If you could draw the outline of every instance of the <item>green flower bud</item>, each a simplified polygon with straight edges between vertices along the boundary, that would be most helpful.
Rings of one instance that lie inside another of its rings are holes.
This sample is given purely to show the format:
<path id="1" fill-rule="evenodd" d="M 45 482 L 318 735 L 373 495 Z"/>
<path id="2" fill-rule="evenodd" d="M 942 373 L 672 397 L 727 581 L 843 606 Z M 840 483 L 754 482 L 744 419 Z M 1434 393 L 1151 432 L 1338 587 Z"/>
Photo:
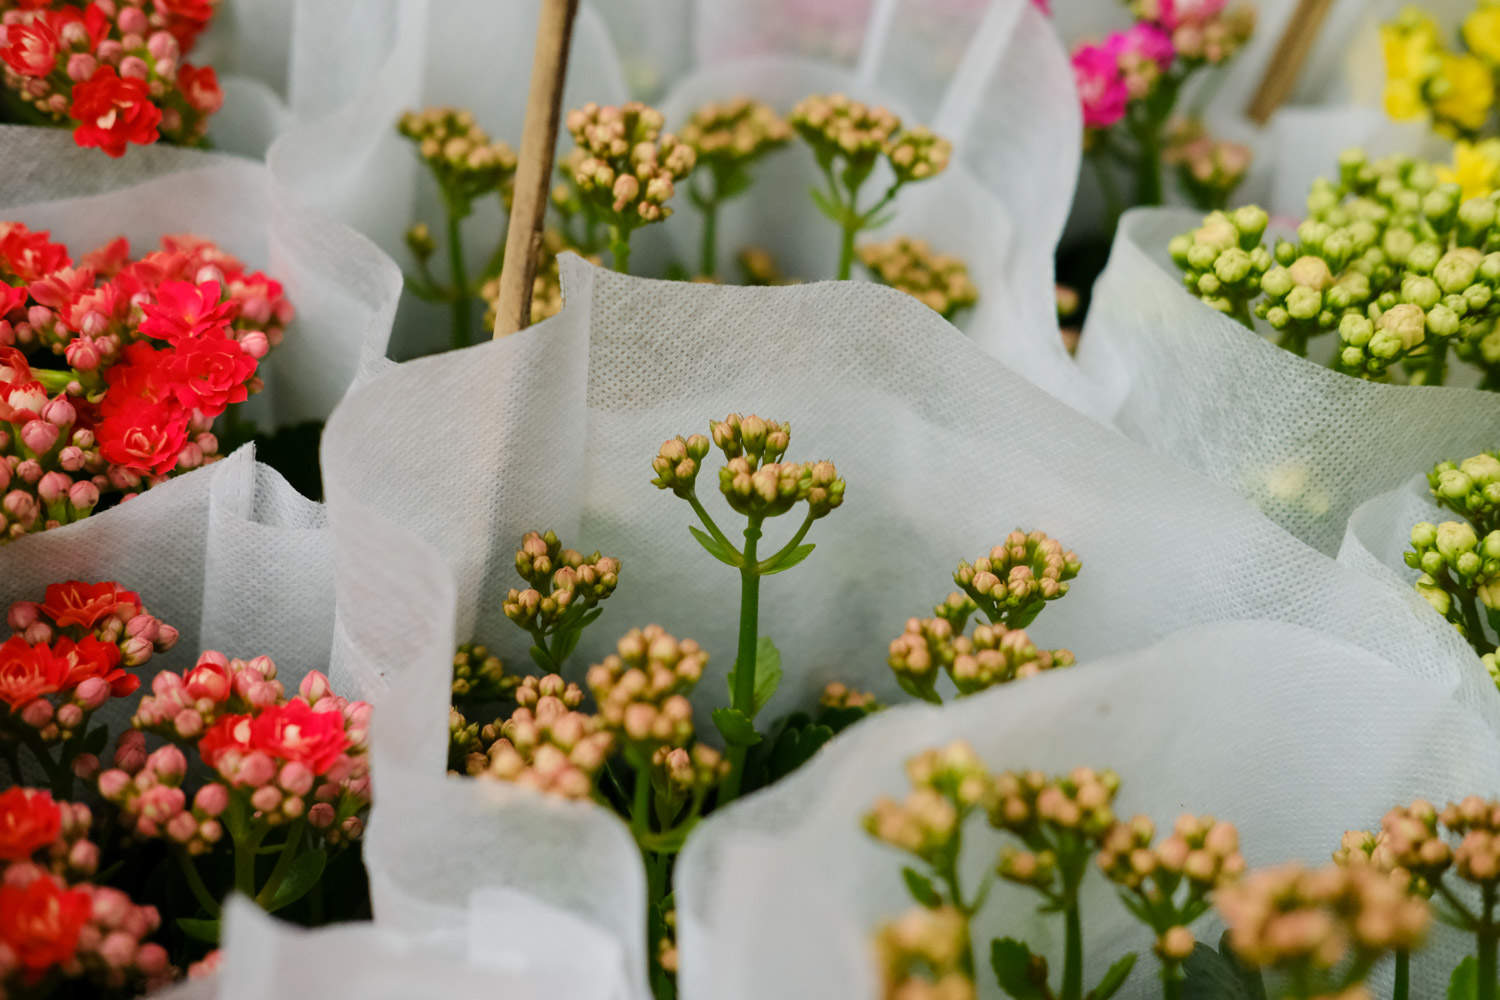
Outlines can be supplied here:
<path id="1" fill-rule="evenodd" d="M 1443 255 L 1434 269 L 1433 276 L 1444 292 L 1461 292 L 1474 282 L 1483 258 L 1479 251 L 1468 247 L 1460 247 L 1449 251 Z"/>
<path id="2" fill-rule="evenodd" d="M 1422 242 L 1412 248 L 1405 261 L 1407 269 L 1422 274 L 1429 274 L 1433 271 L 1443 254 L 1443 246 L 1433 242 Z"/>
<path id="3" fill-rule="evenodd" d="M 1310 320 L 1318 316 L 1322 309 L 1322 294 L 1312 288 L 1299 285 L 1293 288 L 1286 298 L 1286 310 L 1292 318 L 1302 320 Z"/>
<path id="4" fill-rule="evenodd" d="M 1459 208 L 1458 219 L 1463 228 L 1473 234 L 1492 228 L 1496 220 L 1496 204 L 1488 198 L 1475 198 L 1464 202 Z"/>
<path id="5" fill-rule="evenodd" d="M 1281 299 L 1286 297 L 1296 283 L 1287 267 L 1278 265 L 1268 270 L 1261 280 L 1261 287 L 1264 293 L 1274 299 Z"/>
<path id="6" fill-rule="evenodd" d="M 1231 217 L 1231 221 L 1241 234 L 1240 247 L 1247 250 L 1258 246 L 1269 221 L 1269 215 L 1264 209 L 1254 205 L 1246 205 L 1235 210 Z"/>
<path id="7" fill-rule="evenodd" d="M 1439 338 L 1448 338 L 1457 333 L 1460 325 L 1459 317 L 1450 309 L 1443 305 L 1439 304 L 1428 311 L 1426 318 L 1427 331 Z"/>
<path id="8" fill-rule="evenodd" d="M 1219 256 L 1214 266 L 1214 272 L 1220 281 L 1229 284 L 1237 284 L 1245 280 L 1252 271 L 1252 262 L 1249 253 L 1239 248 L 1232 248 Z"/>
<path id="9" fill-rule="evenodd" d="M 1367 317 L 1354 313 L 1346 313 L 1340 321 L 1339 335 L 1342 342 L 1353 347 L 1362 347 L 1369 343 L 1374 331 L 1374 325 Z"/>

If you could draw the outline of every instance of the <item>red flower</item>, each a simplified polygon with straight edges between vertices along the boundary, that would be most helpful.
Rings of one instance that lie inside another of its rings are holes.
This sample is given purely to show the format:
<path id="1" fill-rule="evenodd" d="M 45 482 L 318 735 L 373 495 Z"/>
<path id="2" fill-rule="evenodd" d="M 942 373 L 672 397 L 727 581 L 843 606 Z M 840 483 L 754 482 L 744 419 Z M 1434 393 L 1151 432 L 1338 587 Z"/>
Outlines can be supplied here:
<path id="1" fill-rule="evenodd" d="M 183 52 L 190 50 L 201 32 L 212 17 L 214 9 L 213 0 L 154 0 L 157 12 L 165 14 L 167 19 L 166 28 L 178 41 Z"/>
<path id="2" fill-rule="evenodd" d="M 68 665 L 69 672 L 61 690 L 70 691 L 86 680 L 96 677 L 108 682 L 112 696 L 119 697 L 135 692 L 140 686 L 140 678 L 124 670 L 120 665 L 122 654 L 119 646 L 101 641 L 93 636 L 87 636 L 77 642 L 65 637 L 57 639 L 53 652 Z"/>
<path id="3" fill-rule="evenodd" d="M 285 761 L 299 761 L 319 776 L 327 771 L 350 745 L 341 713 L 314 710 L 301 700 L 294 700 L 284 705 L 268 707 L 251 721 L 251 740 L 254 748 Z"/>
<path id="4" fill-rule="evenodd" d="M 223 106 L 224 94 L 218 82 L 216 72 L 211 66 L 197 67 L 184 63 L 178 70 L 177 84 L 190 106 L 200 113 L 213 114 Z"/>
<path id="5" fill-rule="evenodd" d="M 99 405 L 106 416 L 118 410 L 132 399 L 141 399 L 154 403 L 169 403 L 172 398 L 172 376 L 167 365 L 172 352 L 156 349 L 146 342 L 137 341 L 127 346 L 118 362 L 107 369 L 104 377 L 109 388 Z"/>
<path id="6" fill-rule="evenodd" d="M 140 398 L 129 398 L 109 408 L 109 412 L 95 429 L 101 455 L 107 461 L 138 472 L 153 472 L 157 475 L 164 475 L 174 467 L 187 440 L 188 413 L 179 407 Z"/>
<path id="7" fill-rule="evenodd" d="M 85 254 L 79 262 L 79 267 L 88 267 L 100 275 L 107 278 L 118 274 L 129 262 L 130 247 L 127 239 L 122 236 Z"/>
<path id="8" fill-rule="evenodd" d="M 231 404 L 242 402 L 248 397 L 247 383 L 255 374 L 257 363 L 236 341 L 222 337 L 188 341 L 171 353 L 166 369 L 170 374 L 172 394 L 183 407 L 201 410 L 207 417 L 217 417 Z"/>
<path id="9" fill-rule="evenodd" d="M 66 246 L 49 242 L 47 231 L 33 232 L 20 223 L 0 223 L 0 268 L 21 281 L 28 282 L 41 278 L 71 263 Z"/>
<path id="10" fill-rule="evenodd" d="M 64 888 L 49 875 L 41 875 L 23 888 L 7 884 L 0 887 L 0 941 L 10 949 L 27 978 L 34 982 L 51 969 L 74 959 L 80 930 L 92 915 L 92 902 L 86 892 Z"/>
<path id="11" fill-rule="evenodd" d="M 48 275 L 30 282 L 26 290 L 40 304 L 56 310 L 63 309 L 76 299 L 94 288 L 94 273 L 86 268 L 61 267 Z"/>
<path id="12" fill-rule="evenodd" d="M 55 842 L 61 832 L 61 811 L 46 790 L 13 787 L 0 794 L 0 860 L 11 862 L 28 860 L 38 850 Z"/>
<path id="13" fill-rule="evenodd" d="M 253 745 L 251 737 L 253 721 L 249 715 L 229 715 L 221 718 L 205 732 L 198 744 L 199 755 L 208 766 L 217 770 L 222 756 L 232 751 L 244 755 L 258 748 Z"/>
<path id="14" fill-rule="evenodd" d="M 4 282 L 0 282 L 0 319 L 4 318 L 9 313 L 25 304 L 27 297 L 26 288 L 14 287 Z"/>
<path id="15" fill-rule="evenodd" d="M 52 27 L 43 19 L 35 19 L 27 23 L 10 24 L 4 27 L 4 44 L 0 51 L 0 58 L 18 75 L 30 77 L 46 77 L 54 69 L 59 49 L 58 36 Z"/>
<path id="16" fill-rule="evenodd" d="M 67 678 L 69 670 L 68 663 L 54 656 L 47 644 L 29 645 L 18 635 L 0 645 L 0 700 L 6 703 L 14 713 L 38 697 L 61 690 Z"/>
<path id="17" fill-rule="evenodd" d="M 23 424 L 38 416 L 49 398 L 46 389 L 34 377 L 25 356 L 17 349 L 12 347 L 0 347 L 0 422 Z"/>
<path id="18" fill-rule="evenodd" d="M 59 628 L 76 625 L 89 630 L 102 619 L 123 610 L 132 616 L 140 613 L 142 603 L 138 593 L 125 590 L 116 582 L 109 581 L 92 584 L 73 580 L 49 585 L 46 589 L 41 609 Z"/>
<path id="19" fill-rule="evenodd" d="M 89 80 L 75 86 L 70 114 L 79 123 L 74 132 L 75 143 L 85 147 L 98 147 L 112 157 L 122 156 L 128 143 L 145 144 L 155 143 L 159 136 L 157 128 L 161 120 L 161 110 L 151 103 L 146 82 L 136 78 L 121 78 L 113 66 L 100 66 Z"/>
<path id="20" fill-rule="evenodd" d="M 238 312 L 238 304 L 232 301 L 221 302 L 221 286 L 216 282 L 194 283 L 183 281 L 166 281 L 155 290 L 155 301 L 144 303 L 141 307 L 145 317 L 140 326 L 141 333 L 180 347 L 184 341 L 207 336 L 225 336 L 228 327 Z"/>

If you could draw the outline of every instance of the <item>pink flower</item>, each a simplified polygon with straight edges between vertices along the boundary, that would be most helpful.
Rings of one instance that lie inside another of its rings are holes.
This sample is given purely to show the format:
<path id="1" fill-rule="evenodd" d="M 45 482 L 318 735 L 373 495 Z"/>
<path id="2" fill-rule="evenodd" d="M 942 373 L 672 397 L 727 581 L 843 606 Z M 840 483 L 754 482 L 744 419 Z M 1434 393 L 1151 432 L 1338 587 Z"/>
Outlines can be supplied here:
<path id="1" fill-rule="evenodd" d="M 233 300 L 221 302 L 221 287 L 216 281 L 197 284 L 181 281 L 166 281 L 155 292 L 155 301 L 141 305 L 144 316 L 140 329 L 143 334 L 179 346 L 183 341 L 211 335 L 221 337 L 227 335 L 227 328 L 238 312 L 238 305 Z"/>
<path id="2" fill-rule="evenodd" d="M 1091 128 L 1105 128 L 1117 122 L 1124 116 L 1129 96 L 1128 89 L 1115 56 L 1105 47 L 1084 44 L 1075 51 L 1072 58 L 1074 74 L 1082 105 L 1085 126 Z"/>
<path id="3" fill-rule="evenodd" d="M 1157 25 L 1145 22 L 1138 22 L 1126 31 L 1113 33 L 1103 46 L 1116 57 L 1117 61 L 1126 58 L 1154 62 L 1163 73 L 1171 67 L 1175 54 L 1170 35 Z"/>

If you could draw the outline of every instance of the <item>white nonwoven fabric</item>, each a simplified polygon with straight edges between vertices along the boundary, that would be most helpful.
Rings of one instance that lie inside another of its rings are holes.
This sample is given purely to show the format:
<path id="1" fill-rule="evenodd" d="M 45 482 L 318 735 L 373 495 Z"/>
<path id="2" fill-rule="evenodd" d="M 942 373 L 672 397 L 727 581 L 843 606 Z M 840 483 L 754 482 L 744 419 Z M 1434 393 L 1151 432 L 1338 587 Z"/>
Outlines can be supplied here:
<path id="1" fill-rule="evenodd" d="M 116 161 L 73 146 L 69 133 L 57 130 L 0 126 L 0 218 L 51 231 L 53 240 L 64 242 L 75 259 L 120 235 L 128 237 L 134 258 L 160 248 L 161 236 L 189 233 L 211 239 L 246 264 L 280 282 L 297 313 L 281 345 L 272 351 L 258 369 L 266 388 L 246 404 L 244 414 L 266 428 L 326 417 L 362 368 L 383 357 L 401 287 L 400 271 L 373 243 L 350 228 L 294 202 L 261 165 L 228 156 L 151 146 Z"/>
<path id="2" fill-rule="evenodd" d="M 1321 552 L 1335 553 L 1354 507 L 1448 457 L 1471 455 L 1494 444 L 1500 429 L 1500 394 L 1462 388 L 1382 385 L 1349 377 L 1286 351 L 1211 308 L 1186 291 L 1166 250 L 1170 237 L 1198 226 L 1202 216 L 1182 210 L 1142 209 L 1128 213 L 1119 230 L 1108 266 L 1099 281 L 1078 354 L 1079 365 L 1101 388 L 1116 425 L 1130 437 L 1248 497 L 1277 523 Z"/>
<path id="3" fill-rule="evenodd" d="M 993 771 L 1034 768 L 1057 774 L 1078 766 L 1113 767 L 1122 778 L 1116 813 L 1149 815 L 1162 831 L 1184 810 L 1236 822 L 1244 855 L 1252 867 L 1293 860 L 1326 865 L 1344 830 L 1377 827 L 1385 810 L 1419 796 L 1442 803 L 1471 793 L 1492 794 L 1500 777 L 1494 731 L 1436 686 L 1416 680 L 1393 662 L 1311 630 L 1264 621 L 1203 626 L 1178 633 L 1146 649 L 1105 658 L 995 690 L 942 709 L 914 705 L 889 711 L 844 733 L 792 778 L 713 817 L 693 835 L 677 867 L 682 995 L 724 1000 L 878 995 L 869 934 L 913 906 L 900 873 L 910 858 L 866 836 L 859 821 L 879 795 L 901 797 L 908 788 L 903 762 L 924 749 L 966 739 Z M 1085 980 L 1093 984 L 1122 953 L 1135 950 L 1141 959 L 1118 997 L 1145 999 L 1161 995 L 1150 931 L 1129 916 L 1096 870 L 1084 882 Z M 1038 896 L 1001 884 L 975 921 L 981 997 L 1001 997 L 984 959 L 991 938 L 1016 935 L 1049 956 L 1056 977 L 1063 948 L 1058 917 L 1034 916 Z M 1440 995 L 1455 963 L 1474 947 L 1472 938 L 1440 932 L 1413 963 L 1413 995 Z M 965 882 L 973 887 L 1007 841 L 980 820 L 964 831 Z M 1211 915 L 1194 928 L 1198 939 L 1216 943 L 1222 926 Z M 1388 994 L 1388 970 L 1376 972 Z"/>
<path id="4" fill-rule="evenodd" d="M 956 154 L 947 174 L 902 191 L 895 221 L 864 239 L 914 234 L 966 259 L 980 292 L 980 303 L 960 324 L 974 339 L 1053 393 L 1087 411 L 1092 398 L 1057 339 L 1051 258 L 1071 201 L 1077 171 L 1080 116 L 1067 57 L 1046 19 L 1026 0 L 857 0 L 811 4 L 781 0 L 751 5 L 712 0 L 633 0 L 582 8 L 574 32 L 564 108 L 646 95 L 666 111 L 668 129 L 678 128 L 706 100 L 749 92 L 786 111 L 808 93 L 838 90 L 889 106 L 955 141 Z M 359 17 L 323 2 L 299 8 L 292 60 L 293 106 L 311 110 L 273 146 L 269 159 L 274 175 L 307 204 L 318 206 L 366 233 L 403 265 L 411 263 L 401 237 L 418 218 L 441 232 L 435 187 L 394 125 L 401 110 L 435 104 L 469 106 L 492 137 L 518 145 L 535 28 L 535 2 L 391 0 L 363 5 Z M 721 271 L 734 274 L 733 254 L 749 243 L 770 248 L 788 273 L 807 278 L 832 277 L 837 257 L 837 231 L 805 194 L 818 175 L 807 150 L 796 142 L 758 167 L 756 187 L 724 208 L 719 249 Z M 636 233 L 637 266 L 677 260 L 696 268 L 700 219 L 682 192 L 672 220 Z M 407 297 L 397 324 L 392 356 L 407 357 L 444 346 L 446 312 Z M 471 268 L 491 253 L 504 224 L 490 199 L 463 228 Z M 312 96 L 324 83 L 344 97 L 320 103 Z M 880 173 L 867 185 L 866 200 L 877 197 L 886 180 Z M 445 253 L 432 266 L 446 275 Z"/>
<path id="5" fill-rule="evenodd" d="M 576 918 L 521 895 L 496 891 L 476 894 L 466 934 L 404 934 L 368 923 L 351 923 L 310 930 L 279 922 L 239 895 L 226 904 L 223 964 L 217 977 L 187 984 L 166 995 L 172 1000 L 278 1000 L 291 995 L 368 1000 L 403 1000 L 418 996 L 442 996 L 460 1000 L 556 1000 L 618 1000 L 625 996 L 617 947 L 611 939 Z"/>
<path id="6" fill-rule="evenodd" d="M 999 362 L 915 300 L 892 290 L 854 282 L 759 290 L 678 284 L 623 277 L 564 257 L 567 308 L 558 317 L 499 342 L 402 365 L 353 390 L 330 421 L 323 443 L 324 476 L 334 534 L 339 617 L 335 659 L 351 687 L 378 692 L 374 736 L 376 803 L 366 848 L 377 922 L 405 929 L 461 925 L 471 892 L 496 885 L 532 894 L 607 929 L 627 948 L 635 994 L 644 998 L 642 869 L 625 827 L 599 808 L 544 801 L 512 787 L 444 776 L 451 658 L 455 641 L 484 640 L 511 663 L 527 663 L 522 635 L 500 613 L 521 534 L 553 527 L 567 545 L 621 558 L 621 584 L 569 667 L 575 679 L 629 628 L 652 622 L 704 644 L 712 659 L 694 700 L 701 710 L 723 702 L 735 641 L 738 580 L 691 540 L 687 504 L 651 486 L 650 461 L 664 438 L 702 431 L 732 410 L 792 422 L 791 460 L 830 458 L 848 482 L 847 501 L 808 534 L 818 549 L 795 572 L 763 582 L 760 629 L 781 648 L 786 676 L 763 719 L 809 704 L 832 679 L 903 701 L 885 662 L 888 640 L 950 590 L 952 566 L 982 553 L 1016 526 L 1046 530 L 1080 553 L 1084 567 L 1067 599 L 1051 606 L 1031 630 L 1040 645 L 1073 648 L 1082 664 L 1064 686 L 1121 676 L 1103 662 L 1188 628 L 1245 620 L 1276 622 L 1256 629 L 1341 649 L 1338 657 L 1295 656 L 1296 642 L 1264 660 L 1272 695 L 1300 714 L 1328 710 L 1338 685 L 1363 676 L 1363 695 L 1341 704 L 1406 704 L 1409 689 L 1473 713 L 1476 733 L 1497 729 L 1500 701 L 1479 663 L 1449 626 L 1412 605 L 1406 593 L 1309 549 L 1230 491 L 1080 415 Z M 1138 726 L 1184 713 L 1193 702 L 1156 683 L 1116 684 L 1137 699 L 1114 717 Z M 1247 784 L 1243 811 L 1252 816 L 1297 728 L 1267 744 L 1258 783 Z M 734 520 L 715 490 L 717 461 L 708 460 L 699 491 L 732 536 Z M 1210 685 L 1221 670 L 1211 643 L 1191 657 L 1194 685 Z M 1370 782 L 1359 795 L 1400 796 L 1407 786 Z M 1203 807 L 1216 809 L 1238 786 L 1226 779 Z M 1142 788 L 1158 775 L 1121 757 Z M 777 546 L 792 526 L 776 524 L 763 544 Z M 1355 667 L 1325 676 L 1321 665 L 1343 658 Z M 1139 752 L 1165 774 L 1177 762 Z M 699 874 L 693 893 L 717 893 Z M 711 919 L 697 902 L 687 921 Z M 684 930 L 700 949 L 705 929 Z M 698 730 L 714 738 L 705 711 Z"/>

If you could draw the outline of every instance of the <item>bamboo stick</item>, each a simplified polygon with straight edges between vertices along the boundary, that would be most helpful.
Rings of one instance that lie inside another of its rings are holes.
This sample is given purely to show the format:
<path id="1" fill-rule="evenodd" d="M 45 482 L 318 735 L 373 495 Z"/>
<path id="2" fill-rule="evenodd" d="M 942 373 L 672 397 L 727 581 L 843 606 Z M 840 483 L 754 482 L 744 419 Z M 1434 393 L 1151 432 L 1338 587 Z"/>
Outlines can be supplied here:
<path id="1" fill-rule="evenodd" d="M 1297 0 L 1257 89 L 1246 111 L 1248 117 L 1263 126 L 1289 96 L 1313 47 L 1323 23 L 1331 9 L 1333 0 Z"/>

